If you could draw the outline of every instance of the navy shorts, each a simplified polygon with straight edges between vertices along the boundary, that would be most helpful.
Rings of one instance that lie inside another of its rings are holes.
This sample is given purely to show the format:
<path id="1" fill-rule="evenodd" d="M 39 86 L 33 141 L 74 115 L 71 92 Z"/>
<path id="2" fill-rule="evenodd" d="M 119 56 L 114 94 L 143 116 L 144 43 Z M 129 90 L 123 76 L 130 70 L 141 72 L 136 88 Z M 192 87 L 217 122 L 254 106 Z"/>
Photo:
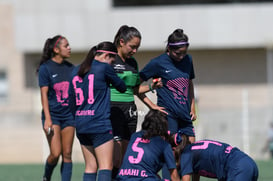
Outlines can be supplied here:
<path id="1" fill-rule="evenodd" d="M 77 133 L 77 137 L 81 145 L 89 146 L 93 146 L 93 148 L 95 148 L 113 139 L 113 135 L 111 130 L 104 133 L 86 133 Z"/>
<path id="2" fill-rule="evenodd" d="M 61 130 L 65 128 L 66 127 L 70 126 L 75 127 L 75 120 L 73 119 L 71 120 L 52 120 L 52 124 L 55 125 L 59 125 L 61 128 Z M 42 126 L 44 127 L 45 120 L 43 118 L 42 121 Z"/>
<path id="3" fill-rule="evenodd" d="M 138 117 L 137 108 L 134 102 L 121 102 L 111 102 L 111 115 L 110 117 L 113 130 L 113 134 L 115 139 L 120 140 L 124 139 L 126 140 L 130 140 L 131 135 L 136 132 L 137 122 Z"/>
<path id="4" fill-rule="evenodd" d="M 193 125 L 191 121 L 188 121 L 176 119 L 171 116 L 167 115 L 168 125 L 168 129 L 172 135 L 173 134 L 175 133 L 179 130 L 181 130 L 183 133 L 184 134 L 188 136 L 192 136 L 195 137 L 195 133 Z"/>
<path id="5" fill-rule="evenodd" d="M 244 180 L 251 181 L 257 181 L 258 179 L 258 168 L 256 164 L 253 159 L 236 148 L 233 148 L 235 152 L 231 153 L 235 155 L 230 157 L 227 165 L 227 177 L 226 181 L 240 181 Z"/>

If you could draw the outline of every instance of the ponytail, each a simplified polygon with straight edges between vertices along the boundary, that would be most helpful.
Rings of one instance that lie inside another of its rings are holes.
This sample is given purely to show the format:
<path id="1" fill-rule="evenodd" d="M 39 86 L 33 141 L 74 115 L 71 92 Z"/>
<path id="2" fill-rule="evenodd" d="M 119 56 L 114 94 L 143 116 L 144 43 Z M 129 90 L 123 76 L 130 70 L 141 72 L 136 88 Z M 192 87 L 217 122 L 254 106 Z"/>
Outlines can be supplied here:
<path id="1" fill-rule="evenodd" d="M 37 69 L 37 73 L 39 71 L 39 67 L 44 63 L 56 55 L 54 51 L 55 46 L 56 47 L 59 47 L 59 44 L 61 40 L 65 38 L 66 37 L 64 37 L 60 35 L 57 35 L 52 38 L 48 38 L 45 43 L 44 45 L 43 52 L 41 57 L 40 62 Z"/>
<path id="2" fill-rule="evenodd" d="M 79 69 L 78 74 L 82 79 L 88 71 L 89 73 L 89 71 L 91 68 L 92 63 L 94 58 L 96 54 L 97 48 L 97 46 L 93 46 L 95 47 L 92 47 L 85 58 L 81 64 Z"/>
<path id="3" fill-rule="evenodd" d="M 78 72 L 78 75 L 82 78 L 90 71 L 92 64 L 93 61 L 96 55 L 100 55 L 107 52 L 110 52 L 115 55 L 117 53 L 117 49 L 115 45 L 113 43 L 109 42 L 105 41 L 107 42 L 102 42 L 100 43 L 96 46 L 92 47 L 83 61 L 80 65 Z"/>

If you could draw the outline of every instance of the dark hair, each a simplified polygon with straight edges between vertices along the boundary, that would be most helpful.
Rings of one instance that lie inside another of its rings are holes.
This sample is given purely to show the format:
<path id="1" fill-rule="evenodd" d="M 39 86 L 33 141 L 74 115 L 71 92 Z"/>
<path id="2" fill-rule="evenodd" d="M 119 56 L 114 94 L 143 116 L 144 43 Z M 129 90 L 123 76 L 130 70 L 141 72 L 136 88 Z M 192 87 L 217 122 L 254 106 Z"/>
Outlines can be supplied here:
<path id="1" fill-rule="evenodd" d="M 161 136 L 165 138 L 166 139 L 168 139 L 169 135 L 168 134 L 168 126 L 166 116 L 167 115 L 157 110 L 150 110 L 145 117 L 143 122 L 142 125 L 142 130 L 145 130 L 145 132 L 143 136 L 143 139 L 149 139 L 154 136 Z"/>
<path id="2" fill-rule="evenodd" d="M 166 48 L 166 53 L 168 50 L 168 46 L 171 49 L 175 50 L 180 48 L 186 46 L 188 47 L 189 45 L 188 40 L 188 36 L 185 34 L 184 33 L 183 29 L 176 29 L 173 33 L 169 35 L 167 42 L 168 42 Z M 174 44 L 179 42 L 186 42 L 182 44 Z M 175 45 L 172 45 L 173 44 Z"/>
<path id="3" fill-rule="evenodd" d="M 126 25 L 124 25 L 120 27 L 116 35 L 115 34 L 114 43 L 118 48 L 120 45 L 120 40 L 123 39 L 125 43 L 126 43 L 132 39 L 132 38 L 137 37 L 140 39 L 141 39 L 141 35 L 139 31 L 134 27 L 130 27 Z"/>
<path id="4" fill-rule="evenodd" d="M 92 47 L 83 61 L 80 65 L 79 72 L 78 70 L 78 74 L 82 79 L 88 71 L 92 68 L 91 67 L 93 60 L 96 55 L 100 55 L 104 53 L 105 52 L 99 52 L 99 50 L 105 51 L 109 51 L 115 53 L 117 53 L 117 49 L 115 45 L 111 42 L 105 41 L 100 43 L 96 46 Z M 109 54 L 110 57 L 114 57 L 117 55 L 113 54 Z"/>
<path id="5" fill-rule="evenodd" d="M 170 139 L 169 140 L 169 141 L 171 145 L 174 149 L 174 154 L 176 162 L 177 169 L 180 170 L 180 160 L 181 154 L 186 146 L 192 143 L 189 140 L 188 136 L 187 136 L 180 131 L 179 130 L 176 134 L 172 134 Z"/>
<path id="6" fill-rule="evenodd" d="M 66 38 L 60 35 L 57 35 L 52 38 L 48 38 L 46 41 L 44 45 L 43 52 L 41 57 L 40 62 L 38 66 L 37 71 L 38 73 L 39 69 L 40 65 L 41 65 L 56 55 L 55 51 L 54 53 L 54 48 L 57 47 L 59 47 L 60 42 L 63 38 L 64 39 Z"/>

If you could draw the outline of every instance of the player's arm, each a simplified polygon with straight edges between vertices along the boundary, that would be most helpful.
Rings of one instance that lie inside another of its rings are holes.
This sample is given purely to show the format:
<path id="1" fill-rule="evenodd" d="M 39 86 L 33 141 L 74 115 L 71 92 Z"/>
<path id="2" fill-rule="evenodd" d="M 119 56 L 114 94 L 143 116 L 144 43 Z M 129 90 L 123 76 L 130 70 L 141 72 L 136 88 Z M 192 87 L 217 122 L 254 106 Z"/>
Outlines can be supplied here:
<path id="1" fill-rule="evenodd" d="M 192 80 L 190 80 L 189 83 L 189 92 L 191 107 L 191 113 L 190 111 L 191 119 L 192 121 L 196 120 L 197 116 L 196 117 L 195 104 L 195 99 L 194 90 L 194 86 Z"/>
<path id="2" fill-rule="evenodd" d="M 182 181 L 191 181 L 191 175 L 189 174 L 182 176 Z"/>
<path id="3" fill-rule="evenodd" d="M 113 86 L 114 88 L 115 86 L 115 89 L 122 93 L 124 93 L 127 89 L 126 85 L 123 80 L 119 78 L 117 74 L 115 72 L 113 68 L 108 64 L 107 64 L 105 73 L 107 78 Z"/>
<path id="4" fill-rule="evenodd" d="M 173 169 L 169 170 L 170 172 L 171 180 L 174 181 L 180 181 L 180 179 L 179 175 L 177 171 L 177 169 Z"/>
<path id="5" fill-rule="evenodd" d="M 47 132 L 49 128 L 52 128 L 52 122 L 49 108 L 48 95 L 48 88 L 49 90 L 48 86 L 44 86 L 40 88 L 41 96 L 41 100 L 42 106 L 45 116 L 44 130 Z"/>
<path id="6" fill-rule="evenodd" d="M 139 99 L 147 106 L 151 109 L 156 110 L 158 110 L 166 114 L 168 114 L 165 110 L 165 108 L 163 107 L 161 107 L 155 104 L 143 93 L 141 94 L 138 93 L 136 94 Z"/>
<path id="7" fill-rule="evenodd" d="M 147 106 L 151 109 L 158 110 L 166 114 L 168 114 L 165 110 L 165 108 L 163 107 L 161 107 L 153 103 L 143 92 L 146 92 L 143 90 L 147 90 L 149 89 L 150 91 L 149 85 L 139 85 L 134 88 L 134 94 Z M 154 80 L 152 84 L 157 85 L 157 84 L 160 86 L 162 84 L 161 79 L 160 79 L 155 81 Z M 158 84 L 158 82 L 159 80 L 160 83 Z M 141 83 L 143 82 L 141 79 Z"/>
<path id="8" fill-rule="evenodd" d="M 152 91 L 152 93 L 154 89 L 157 89 L 162 87 L 163 85 L 162 80 L 161 82 L 161 78 L 156 78 L 158 79 L 153 79 L 152 83 L 148 85 L 141 85 L 137 87 L 138 88 L 134 90 L 136 94 L 139 93 L 139 94 L 144 93 L 148 93 L 146 92 Z"/>

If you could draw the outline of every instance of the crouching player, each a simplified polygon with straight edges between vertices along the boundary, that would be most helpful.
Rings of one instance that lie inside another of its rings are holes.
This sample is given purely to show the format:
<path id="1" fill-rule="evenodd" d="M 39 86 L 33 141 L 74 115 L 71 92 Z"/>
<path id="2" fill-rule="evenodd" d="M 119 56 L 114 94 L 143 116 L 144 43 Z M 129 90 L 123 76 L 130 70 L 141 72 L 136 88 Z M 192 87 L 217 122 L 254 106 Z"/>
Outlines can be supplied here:
<path id="1" fill-rule="evenodd" d="M 162 112 L 155 110 L 150 110 L 146 116 L 142 125 L 142 130 L 133 134 L 131 138 L 124 157 L 122 165 L 117 176 L 117 180 L 122 181 L 126 180 L 135 181 L 139 180 L 148 181 L 159 181 L 161 180 L 157 173 L 159 172 L 165 162 L 169 170 L 172 181 L 179 181 L 180 179 L 177 172 L 173 152 L 170 144 L 165 140 L 169 137 L 168 132 L 167 120 L 165 116 Z"/>
<path id="2" fill-rule="evenodd" d="M 258 169 L 256 163 L 248 155 L 241 151 L 237 148 L 233 147 L 228 144 L 221 142 L 213 140 L 201 140 L 191 144 L 187 136 L 183 134 L 179 131 L 178 133 L 172 136 L 173 143 L 171 143 L 174 147 L 176 144 L 175 151 L 175 155 L 177 166 L 183 181 L 190 181 L 192 176 L 192 181 L 199 181 L 201 176 L 212 178 L 216 178 L 220 181 L 257 181 L 258 177 Z"/>

